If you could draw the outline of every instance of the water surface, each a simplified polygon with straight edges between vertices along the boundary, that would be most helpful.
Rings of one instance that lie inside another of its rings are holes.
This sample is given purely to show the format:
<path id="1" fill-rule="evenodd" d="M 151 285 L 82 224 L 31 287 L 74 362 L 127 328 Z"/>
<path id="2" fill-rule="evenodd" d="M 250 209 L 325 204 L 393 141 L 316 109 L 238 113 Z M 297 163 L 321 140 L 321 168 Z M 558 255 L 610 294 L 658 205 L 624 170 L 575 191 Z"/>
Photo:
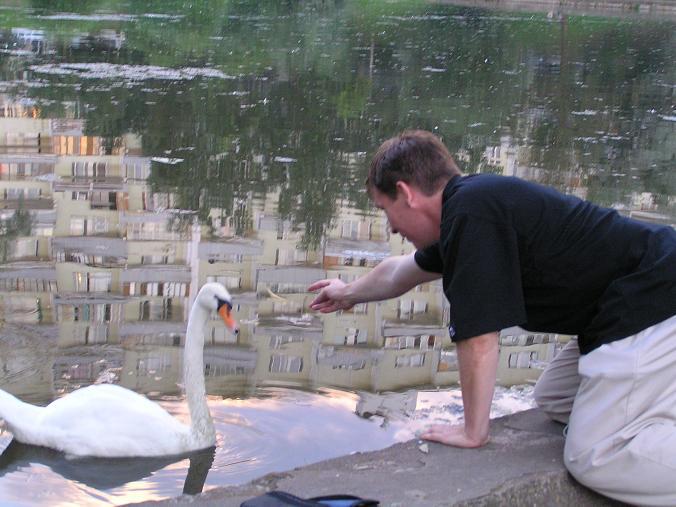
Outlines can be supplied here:
<path id="1" fill-rule="evenodd" d="M 413 247 L 389 232 L 383 216 L 371 207 L 363 188 L 369 157 L 381 142 L 405 128 L 425 128 L 441 136 L 466 173 L 489 172 L 534 180 L 644 220 L 672 224 L 676 221 L 675 25 L 671 20 L 492 11 L 419 2 L 159 2 L 17 2 L 0 8 L 0 387 L 32 403 L 44 404 L 75 389 L 97 382 L 114 382 L 152 397 L 181 419 L 187 415 L 181 388 L 181 353 L 191 296 L 205 281 L 220 281 L 233 293 L 242 331 L 235 339 L 215 319 L 210 323 L 205 352 L 208 399 L 220 438 L 215 454 L 160 460 L 82 462 L 42 450 L 9 444 L 0 458 L 0 497 L 7 505 L 111 504 L 167 497 L 252 478 L 350 452 L 379 448 L 409 437 L 429 420 L 456 421 L 460 414 L 455 353 L 446 329 L 448 308 L 438 285 L 426 285 L 393 301 L 357 306 L 352 311 L 321 317 L 309 311 L 308 283 L 330 275 L 352 280 L 389 255 L 410 252 Z M 506 329 L 502 338 L 496 415 L 532 405 L 529 387 L 566 337 Z"/>

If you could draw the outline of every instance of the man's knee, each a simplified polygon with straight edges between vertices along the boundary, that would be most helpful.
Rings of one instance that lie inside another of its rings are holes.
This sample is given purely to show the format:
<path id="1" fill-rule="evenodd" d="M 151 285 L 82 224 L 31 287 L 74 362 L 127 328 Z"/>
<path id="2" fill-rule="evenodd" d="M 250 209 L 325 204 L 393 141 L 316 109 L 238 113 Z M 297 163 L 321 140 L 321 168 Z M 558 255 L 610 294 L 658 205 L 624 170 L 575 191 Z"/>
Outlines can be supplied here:
<path id="1" fill-rule="evenodd" d="M 603 464 L 603 460 L 594 459 L 595 453 L 593 449 L 583 449 L 584 446 L 575 441 L 575 435 L 567 434 L 563 455 L 563 459 L 564 465 L 571 475 L 580 483 L 591 489 L 606 495 L 609 485 L 607 475 L 604 470 Z"/>
<path id="2" fill-rule="evenodd" d="M 563 461 L 566 468 L 574 478 L 580 482 L 585 483 L 585 476 L 589 471 L 589 461 L 581 459 L 580 449 L 577 449 L 574 440 L 574 435 L 567 434 L 563 455 Z"/>
<path id="3" fill-rule="evenodd" d="M 589 432 L 578 428 L 578 432 L 573 429 L 568 432 L 563 454 L 563 461 L 566 468 L 575 480 L 602 495 L 632 504 L 651 505 L 674 505 L 675 496 L 673 488 L 673 468 L 655 466 L 655 461 L 651 458 L 642 462 L 639 456 L 632 452 L 629 445 L 618 444 L 621 438 L 603 438 L 598 441 L 589 438 Z"/>

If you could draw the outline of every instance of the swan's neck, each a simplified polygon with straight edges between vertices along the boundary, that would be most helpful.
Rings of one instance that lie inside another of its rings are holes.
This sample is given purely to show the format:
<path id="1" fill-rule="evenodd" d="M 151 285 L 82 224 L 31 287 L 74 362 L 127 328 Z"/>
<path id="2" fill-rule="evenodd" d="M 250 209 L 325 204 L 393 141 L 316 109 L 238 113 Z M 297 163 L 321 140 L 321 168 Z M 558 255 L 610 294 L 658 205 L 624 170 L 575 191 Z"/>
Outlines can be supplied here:
<path id="1" fill-rule="evenodd" d="M 206 447 L 213 445 L 215 441 L 215 431 L 212 419 L 207 405 L 204 372 L 203 349 L 206 326 L 210 313 L 198 304 L 193 304 L 188 321 L 183 362 L 183 379 L 186 395 L 191 417 L 191 430 L 193 437 Z"/>

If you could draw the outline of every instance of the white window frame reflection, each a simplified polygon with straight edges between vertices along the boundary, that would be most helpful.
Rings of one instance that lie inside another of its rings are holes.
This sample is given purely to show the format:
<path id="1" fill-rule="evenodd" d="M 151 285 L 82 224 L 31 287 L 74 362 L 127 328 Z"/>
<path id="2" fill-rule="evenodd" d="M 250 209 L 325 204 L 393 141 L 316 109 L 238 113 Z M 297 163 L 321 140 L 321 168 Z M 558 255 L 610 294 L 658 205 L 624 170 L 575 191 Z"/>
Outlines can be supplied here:
<path id="1" fill-rule="evenodd" d="M 296 356 L 277 354 L 271 354 L 268 371 L 272 373 L 301 373 L 303 369 L 303 358 L 300 356 Z"/>
<path id="2" fill-rule="evenodd" d="M 73 274 L 74 288 L 75 292 L 111 292 L 112 288 L 112 273 L 108 272 L 74 272 Z"/>

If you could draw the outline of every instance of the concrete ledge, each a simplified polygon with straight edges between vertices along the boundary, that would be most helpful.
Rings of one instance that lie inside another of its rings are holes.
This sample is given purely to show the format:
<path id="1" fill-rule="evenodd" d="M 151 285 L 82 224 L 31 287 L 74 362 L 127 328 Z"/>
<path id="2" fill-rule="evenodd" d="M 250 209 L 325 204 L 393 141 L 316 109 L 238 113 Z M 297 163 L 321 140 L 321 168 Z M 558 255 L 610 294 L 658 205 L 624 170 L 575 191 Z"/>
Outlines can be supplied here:
<path id="1" fill-rule="evenodd" d="M 318 463 L 283 473 L 270 474 L 242 486 L 217 488 L 196 496 L 185 496 L 158 502 L 147 502 L 134 505 L 220 507 L 239 506 L 242 501 L 274 489 L 283 490 L 305 498 L 320 495 L 346 493 L 379 500 L 383 506 L 408 507 L 460 506 L 464 507 L 513 506 L 619 506 L 623 504 L 602 497 L 575 482 L 564 468 L 561 457 L 564 443 L 561 425 L 550 421 L 538 410 L 534 409 L 494 420 L 492 424 L 492 442 L 480 449 L 459 449 L 437 444 L 428 444 L 428 453 L 421 450 L 419 441 L 409 441 L 378 451 L 351 455 Z"/>
<path id="2" fill-rule="evenodd" d="M 508 11 L 541 12 L 559 15 L 578 15 L 635 17 L 658 19 L 673 19 L 676 15 L 676 3 L 672 0 L 431 0 L 437 3 L 479 8 L 494 9 Z"/>

